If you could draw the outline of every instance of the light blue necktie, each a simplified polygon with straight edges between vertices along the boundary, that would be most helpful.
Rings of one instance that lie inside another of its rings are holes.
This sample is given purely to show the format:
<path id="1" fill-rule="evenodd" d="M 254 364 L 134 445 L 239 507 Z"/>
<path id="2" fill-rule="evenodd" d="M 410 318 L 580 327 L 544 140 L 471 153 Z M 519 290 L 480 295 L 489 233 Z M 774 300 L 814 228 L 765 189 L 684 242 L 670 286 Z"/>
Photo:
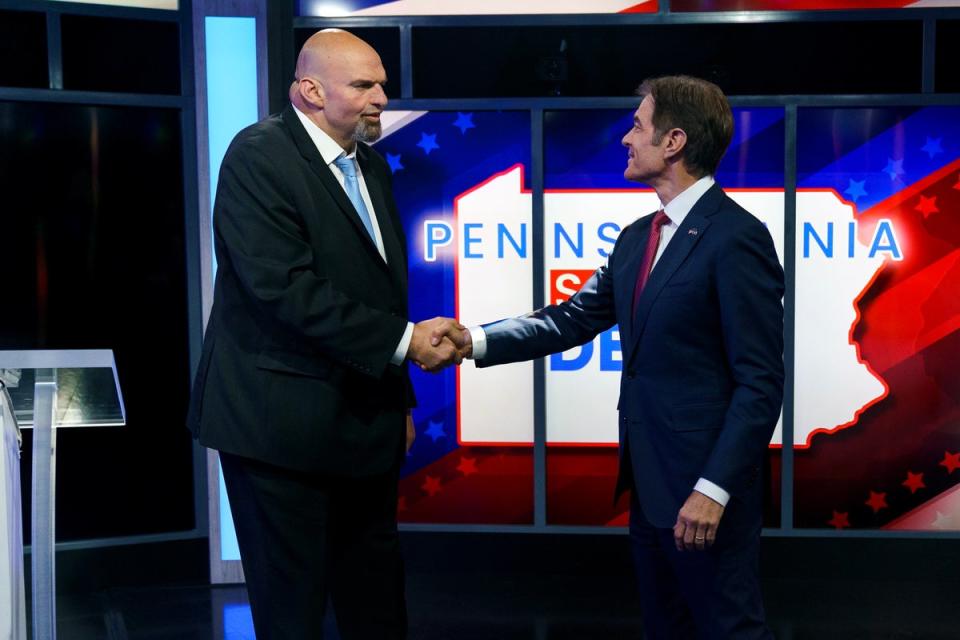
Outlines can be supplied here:
<path id="1" fill-rule="evenodd" d="M 344 185 L 346 193 L 349 199 L 354 206 L 365 228 L 376 246 L 376 238 L 371 219 L 361 194 L 357 175 L 355 162 L 352 159 L 342 155 L 333 162 L 344 175 Z"/>

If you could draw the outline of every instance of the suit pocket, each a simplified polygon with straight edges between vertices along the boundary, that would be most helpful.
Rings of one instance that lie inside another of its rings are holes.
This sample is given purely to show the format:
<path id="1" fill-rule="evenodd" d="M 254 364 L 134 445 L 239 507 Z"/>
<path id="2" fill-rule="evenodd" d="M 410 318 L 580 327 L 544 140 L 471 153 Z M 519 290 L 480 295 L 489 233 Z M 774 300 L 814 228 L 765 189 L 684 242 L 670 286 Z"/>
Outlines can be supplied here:
<path id="1" fill-rule="evenodd" d="M 334 377 L 337 369 L 336 365 L 328 360 L 308 355 L 290 352 L 273 350 L 267 350 L 258 354 L 255 363 L 257 368 L 291 374 L 324 379 L 330 379 Z"/>
<path id="2" fill-rule="evenodd" d="M 672 430 L 680 432 L 718 430 L 723 426 L 728 406 L 727 401 L 705 402 L 678 406 L 673 408 L 671 416 L 671 426 Z"/>

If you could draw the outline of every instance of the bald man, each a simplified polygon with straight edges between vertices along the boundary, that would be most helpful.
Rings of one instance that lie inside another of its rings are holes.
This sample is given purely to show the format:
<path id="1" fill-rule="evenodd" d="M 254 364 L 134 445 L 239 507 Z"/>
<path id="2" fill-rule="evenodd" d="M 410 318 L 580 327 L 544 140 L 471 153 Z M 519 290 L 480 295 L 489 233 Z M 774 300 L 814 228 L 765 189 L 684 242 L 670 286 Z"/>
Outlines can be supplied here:
<path id="1" fill-rule="evenodd" d="M 380 137 L 386 75 L 379 56 L 369 45 L 347 32 L 331 30 L 312 35 L 299 54 L 290 107 L 238 133 L 222 162 L 213 217 L 218 270 L 212 307 L 187 422 L 202 445 L 218 450 L 241 554 L 258 639 L 321 638 L 326 600 L 331 597 L 343 640 L 405 638 L 406 632 L 403 574 L 396 525 L 397 484 L 401 463 L 415 436 L 410 411 L 415 401 L 405 361 L 433 371 L 460 359 L 450 341 L 433 348 L 429 336 L 442 320 L 413 323 L 407 319 L 407 276 L 405 238 L 392 194 L 389 167 L 367 144 Z"/>

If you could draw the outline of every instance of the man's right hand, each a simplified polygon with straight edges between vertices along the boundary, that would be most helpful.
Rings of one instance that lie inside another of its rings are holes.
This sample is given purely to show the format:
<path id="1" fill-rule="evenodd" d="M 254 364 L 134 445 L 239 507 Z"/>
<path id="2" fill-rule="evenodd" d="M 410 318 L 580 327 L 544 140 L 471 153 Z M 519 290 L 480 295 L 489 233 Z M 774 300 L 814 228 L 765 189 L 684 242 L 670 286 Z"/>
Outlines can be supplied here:
<path id="1" fill-rule="evenodd" d="M 469 337 L 469 332 L 455 320 L 450 318 L 437 317 L 433 319 L 414 324 L 414 332 L 408 350 L 407 357 L 425 371 L 432 372 L 437 372 L 452 364 L 460 364 L 464 356 L 461 352 L 456 342 L 449 339 L 444 339 L 444 336 L 460 336 L 465 332 Z"/>
<path id="2" fill-rule="evenodd" d="M 449 318 L 449 323 L 439 325 L 434 328 L 431 338 L 431 344 L 435 346 L 441 344 L 444 340 L 448 340 L 454 344 L 458 350 L 462 358 L 468 358 L 472 356 L 473 349 L 472 338 L 468 329 L 457 321 Z"/>

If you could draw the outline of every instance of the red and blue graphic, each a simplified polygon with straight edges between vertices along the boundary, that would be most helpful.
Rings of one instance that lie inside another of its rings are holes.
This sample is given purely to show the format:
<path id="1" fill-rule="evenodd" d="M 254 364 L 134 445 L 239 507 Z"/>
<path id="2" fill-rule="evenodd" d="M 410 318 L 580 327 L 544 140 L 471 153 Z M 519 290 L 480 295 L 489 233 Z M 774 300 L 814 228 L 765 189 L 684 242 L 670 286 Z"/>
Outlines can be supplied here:
<path id="1" fill-rule="evenodd" d="M 520 163 L 529 170 L 531 142 L 530 114 L 526 111 L 444 112 L 412 113 L 404 117 L 402 126 L 395 127 L 375 146 L 391 165 L 396 200 L 404 222 L 409 247 L 410 309 L 412 320 L 456 315 L 456 263 L 448 260 L 430 260 L 424 241 L 425 223 L 430 220 L 454 220 L 455 198 L 495 174 Z M 457 427 L 457 373 L 454 368 L 435 375 L 411 369 L 419 404 L 414 413 L 418 436 L 404 467 L 400 484 L 399 519 L 404 522 L 483 524 L 533 524 L 533 465 L 531 447 L 459 446 Z"/>
<path id="2" fill-rule="evenodd" d="M 552 0 L 548 3 L 541 0 L 459 0 L 445 3 L 434 0 L 299 0 L 299 15 L 331 17 L 354 16 L 479 15 L 587 14 L 634 13 L 652 13 L 658 10 L 658 0 Z"/>
<path id="3" fill-rule="evenodd" d="M 844 265 L 852 259 L 841 246 L 874 243 L 883 224 L 895 232 L 896 252 L 860 274 L 863 281 L 853 286 L 855 315 L 847 338 L 874 382 L 874 390 L 855 401 L 853 420 L 799 434 L 795 441 L 795 527 L 809 528 L 925 530 L 960 531 L 960 380 L 956 367 L 960 351 L 960 109 L 952 107 L 858 109 L 801 109 L 798 115 L 798 224 L 803 214 L 802 198 L 808 190 L 830 190 L 849 204 L 855 237 L 840 243 L 832 256 L 834 287 L 845 277 Z M 800 414 L 822 404 L 826 395 L 812 391 L 802 380 L 799 358 L 795 399 L 798 427 L 806 422 Z M 802 324 L 820 321 L 797 311 L 798 358 Z M 798 282 L 804 266 L 802 252 L 798 246 Z M 823 253 L 823 247 L 811 247 L 812 252 Z M 805 231 L 798 227 L 798 242 Z"/>
<path id="4" fill-rule="evenodd" d="M 459 0 L 455 2 L 439 3 L 434 0 L 299 0 L 299 15 L 331 17 L 356 16 L 471 15 L 594 14 L 629 13 L 656 13 L 659 9 L 658 0 L 553 0 L 546 2 L 539 0 Z M 670 12 L 784 11 L 849 10 L 942 7 L 960 6 L 960 0 L 671 0 L 669 7 Z"/>
<path id="5" fill-rule="evenodd" d="M 712 12 L 735 11 L 793 11 L 826 10 L 884 9 L 960 6 L 960 1 L 952 0 L 671 0 L 670 10 L 677 12 Z"/>
<path id="6" fill-rule="evenodd" d="M 960 108 L 930 108 L 800 109 L 798 125 L 798 184 L 795 227 L 795 261 L 785 266 L 794 279 L 794 436 L 795 466 L 795 527 L 960 530 L 960 437 L 960 383 L 954 373 L 960 342 Z M 534 235 L 529 187 L 530 131 L 528 112 L 441 112 L 409 114 L 377 145 L 394 169 L 395 188 L 410 243 L 413 318 L 460 314 L 470 324 L 532 309 L 532 237 L 543 241 L 545 289 L 552 303 L 570 295 L 603 258 L 622 226 L 648 212 L 652 192 L 622 180 L 625 153 L 619 141 L 631 123 L 630 110 L 559 110 L 545 113 L 544 228 Z M 415 412 L 420 434 L 401 480 L 400 517 L 407 522 L 522 524 L 532 523 L 532 368 L 476 370 L 469 366 L 435 376 L 414 372 L 421 404 Z M 626 506 L 610 504 L 617 469 L 612 401 L 603 389 L 619 375 L 619 339 L 615 328 L 583 348 L 546 359 L 547 523 L 569 525 L 619 525 L 625 522 Z M 736 135 L 716 177 L 729 193 L 767 223 L 783 258 L 784 117 L 782 108 L 735 109 Z M 782 431 L 778 428 L 770 447 L 766 525 L 779 525 Z M 508 298 L 515 311 L 492 314 Z"/>

